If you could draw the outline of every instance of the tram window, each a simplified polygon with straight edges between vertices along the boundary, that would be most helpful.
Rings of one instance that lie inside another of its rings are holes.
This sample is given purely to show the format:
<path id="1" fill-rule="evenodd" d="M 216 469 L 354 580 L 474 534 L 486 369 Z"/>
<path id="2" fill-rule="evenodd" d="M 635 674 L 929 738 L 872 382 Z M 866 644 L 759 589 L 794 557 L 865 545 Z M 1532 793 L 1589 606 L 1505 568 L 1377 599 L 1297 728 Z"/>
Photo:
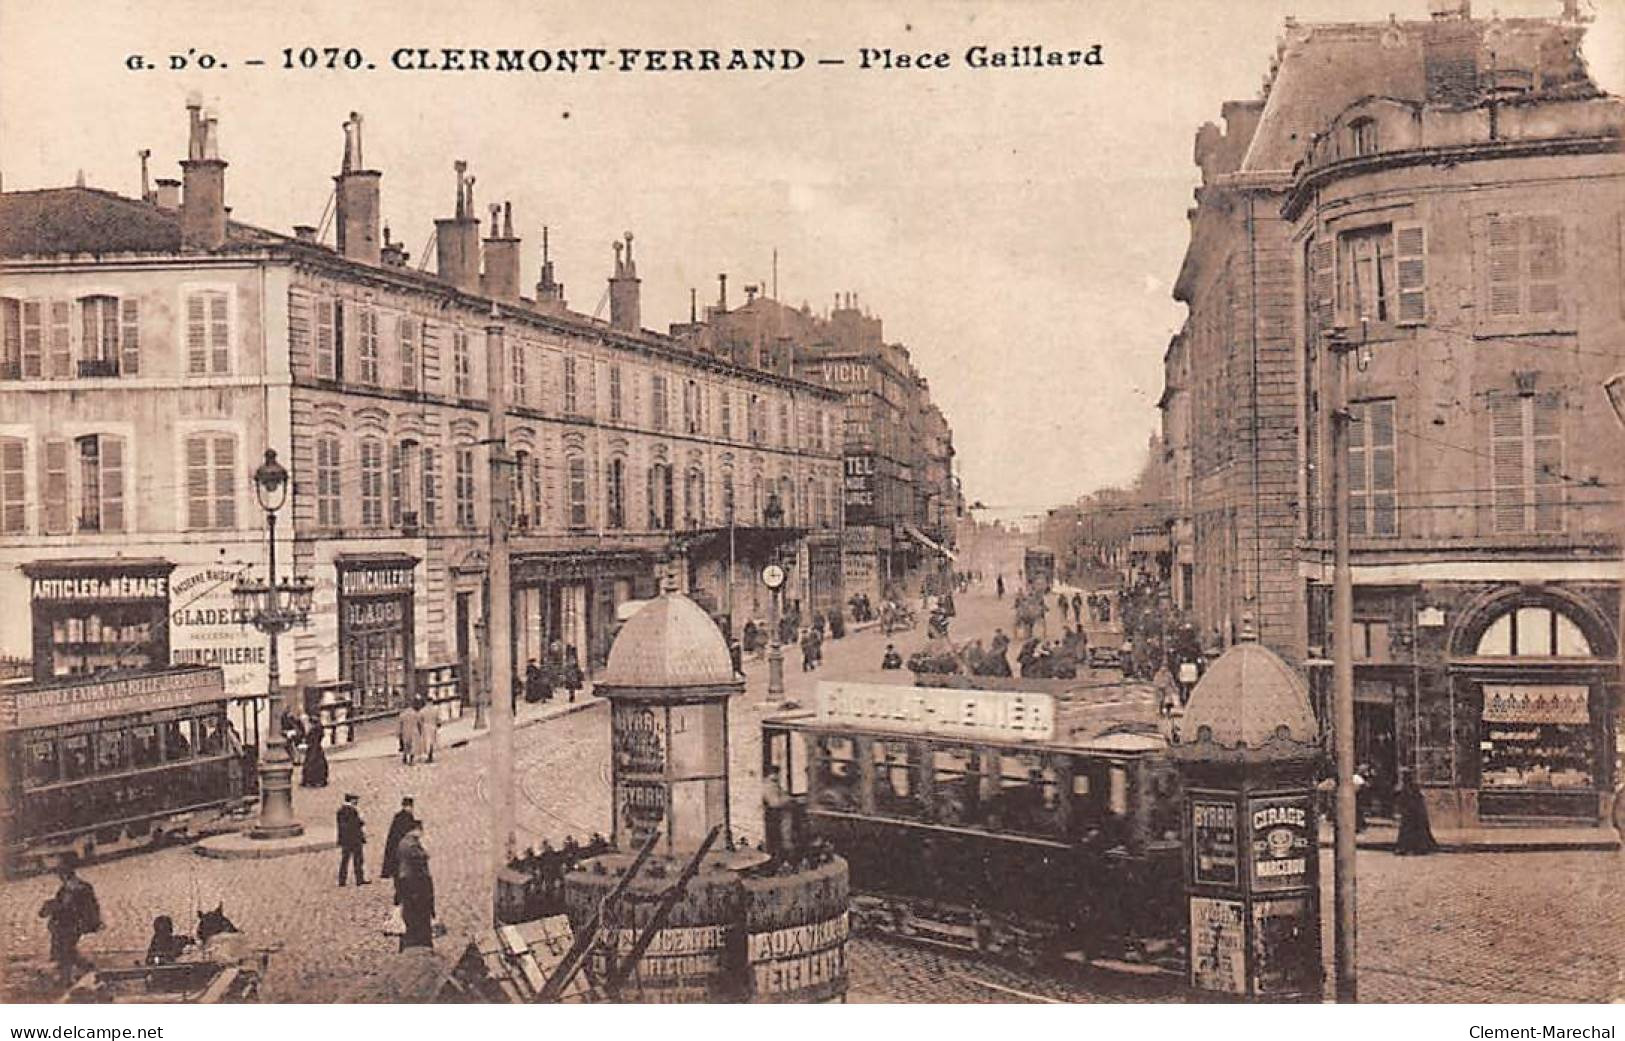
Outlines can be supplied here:
<path id="1" fill-rule="evenodd" d="M 199 739 L 198 748 L 201 755 L 218 755 L 222 753 L 224 746 L 222 727 L 218 717 L 200 717 L 196 722 Z"/>
<path id="2" fill-rule="evenodd" d="M 90 775 L 92 771 L 91 762 L 90 734 L 80 734 L 63 738 L 61 742 L 62 774 L 64 780 L 76 780 Z"/>
<path id="3" fill-rule="evenodd" d="M 973 748 L 934 748 L 932 752 L 933 786 L 933 815 L 938 822 L 951 825 L 967 825 L 977 823 L 981 816 L 981 774 L 979 757 Z"/>
<path id="4" fill-rule="evenodd" d="M 1078 837 L 1102 827 L 1103 815 L 1102 795 L 1106 787 L 1105 772 L 1098 760 L 1094 761 L 1078 757 L 1072 759 L 1073 783 L 1073 793 L 1070 817 L 1073 834 Z"/>
<path id="5" fill-rule="evenodd" d="M 129 731 L 132 763 L 136 768 L 157 765 L 160 761 L 160 753 L 157 726 L 150 724 L 132 727 Z"/>
<path id="6" fill-rule="evenodd" d="M 95 738 L 96 750 L 96 773 L 103 774 L 119 772 L 127 767 L 128 762 L 123 730 L 109 730 L 97 733 Z"/>
<path id="7" fill-rule="evenodd" d="M 853 740 L 845 737 L 825 736 L 817 739 L 817 776 L 820 802 L 833 807 L 853 807 L 857 806 L 856 791 L 859 774 L 858 765 L 855 759 L 855 746 Z"/>
<path id="8" fill-rule="evenodd" d="M 192 720 L 175 720 L 166 724 L 164 731 L 164 755 L 169 762 L 188 758 L 192 753 L 193 742 L 189 733 Z"/>
<path id="9" fill-rule="evenodd" d="M 1014 830 L 1047 834 L 1055 831 L 1059 801 L 1057 773 L 1039 755 L 1002 755 L 1000 759 L 1000 783 L 999 802 L 1004 825 Z"/>
<path id="10" fill-rule="evenodd" d="M 874 767 L 874 783 L 876 806 L 879 812 L 912 816 L 918 813 L 919 808 L 914 798 L 916 786 L 912 770 L 912 749 L 909 742 L 876 740 L 871 744 Z"/>
<path id="11" fill-rule="evenodd" d="M 55 783 L 59 778 L 59 763 L 56 746 L 53 740 L 28 741 L 26 748 L 26 779 L 30 787 Z"/>

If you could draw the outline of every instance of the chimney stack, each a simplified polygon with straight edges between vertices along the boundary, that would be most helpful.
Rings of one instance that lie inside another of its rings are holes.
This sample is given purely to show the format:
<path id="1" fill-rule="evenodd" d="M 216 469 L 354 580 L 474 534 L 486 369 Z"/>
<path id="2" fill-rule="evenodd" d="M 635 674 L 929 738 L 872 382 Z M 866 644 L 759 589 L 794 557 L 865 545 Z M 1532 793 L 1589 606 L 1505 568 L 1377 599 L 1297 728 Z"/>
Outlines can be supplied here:
<path id="1" fill-rule="evenodd" d="M 549 256 L 549 228 L 544 225 L 543 230 L 540 277 L 536 287 L 536 302 L 546 311 L 563 311 L 566 307 L 563 285 L 555 280 L 554 266 Z"/>
<path id="2" fill-rule="evenodd" d="M 389 226 L 385 224 L 383 230 L 383 243 L 381 249 L 381 263 L 385 266 L 400 268 L 406 267 L 409 259 L 409 254 L 404 248 L 404 244 L 392 240 Z"/>
<path id="3" fill-rule="evenodd" d="M 727 312 L 727 273 L 719 273 L 718 277 L 719 283 L 719 298 L 718 309 L 719 313 L 724 314 Z"/>
<path id="4" fill-rule="evenodd" d="M 633 251 L 633 235 L 629 231 L 624 234 L 624 251 L 622 242 L 614 242 L 615 262 L 615 272 L 609 283 L 610 301 L 610 322 L 612 327 L 623 331 L 636 332 L 641 330 L 640 301 L 640 281 L 637 275 Z"/>
<path id="5" fill-rule="evenodd" d="M 747 305 L 753 303 L 755 298 L 759 291 L 759 286 L 755 284 L 746 284 L 745 289 L 747 300 Z"/>
<path id="6" fill-rule="evenodd" d="M 181 204 L 182 249 L 211 251 L 222 247 L 226 237 L 226 209 L 224 203 L 224 179 L 227 163 L 219 158 L 215 117 L 203 115 L 200 99 L 194 96 L 188 100 L 189 132 L 188 158 L 181 163 L 183 174 L 183 194 Z"/>
<path id="7" fill-rule="evenodd" d="M 171 178 L 158 178 L 155 182 L 154 200 L 155 205 L 162 210 L 175 211 L 180 209 L 181 181 Z"/>
<path id="8" fill-rule="evenodd" d="M 294 225 L 293 230 L 297 241 L 302 243 L 314 245 L 317 244 L 317 228 L 310 225 Z"/>
<path id="9" fill-rule="evenodd" d="M 362 152 L 362 115 L 352 111 L 348 120 L 342 124 L 345 137 L 345 144 L 340 173 L 335 178 L 335 214 L 338 253 L 347 258 L 375 265 L 380 264 L 379 221 L 381 172 L 365 169 Z"/>
<path id="10" fill-rule="evenodd" d="M 467 164 L 462 159 L 454 162 L 457 198 L 454 217 L 436 219 L 437 274 L 441 279 L 466 292 L 478 292 L 480 279 L 479 237 L 480 223 L 474 211 L 474 177 L 466 174 Z"/>
<path id="11" fill-rule="evenodd" d="M 149 178 L 149 161 L 151 154 L 151 149 L 142 149 L 137 153 L 140 161 L 141 183 L 141 197 L 143 201 L 150 204 L 156 202 L 156 197 L 152 190 Z"/>
<path id="12" fill-rule="evenodd" d="M 504 202 L 502 206 L 491 205 L 491 235 L 484 242 L 484 272 L 482 278 L 482 289 L 485 294 L 506 301 L 515 302 L 520 299 L 519 281 L 520 267 L 520 240 L 513 235 L 511 202 Z M 502 222 L 499 229 L 499 215 Z"/>

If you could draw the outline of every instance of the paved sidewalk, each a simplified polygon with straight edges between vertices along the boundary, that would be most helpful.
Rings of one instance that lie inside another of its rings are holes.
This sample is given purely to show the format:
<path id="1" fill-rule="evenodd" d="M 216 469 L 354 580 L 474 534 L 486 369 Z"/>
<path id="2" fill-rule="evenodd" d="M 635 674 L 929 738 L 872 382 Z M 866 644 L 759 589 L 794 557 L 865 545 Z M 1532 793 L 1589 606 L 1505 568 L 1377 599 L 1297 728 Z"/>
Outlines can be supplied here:
<path id="1" fill-rule="evenodd" d="M 607 702 L 593 695 L 589 684 L 573 702 L 556 697 L 553 701 L 532 704 L 521 700 L 517 707 L 515 730 L 591 709 Z M 399 754 L 398 739 L 392 723 L 385 721 L 386 728 L 328 752 L 328 760 L 335 763 L 360 760 L 396 758 Z M 489 729 L 474 730 L 475 714 L 470 707 L 460 718 L 440 724 L 438 748 L 458 748 L 489 734 Z"/>
<path id="2" fill-rule="evenodd" d="M 1432 828 L 1440 852 L 1469 853 L 1580 850 L 1612 851 L 1621 848 L 1620 835 L 1611 827 L 1535 827 L 1504 826 L 1471 828 Z M 1359 849 L 1392 851 L 1397 838 L 1396 825 L 1374 823 L 1358 833 L 1355 843 Z M 1323 847 L 1331 847 L 1335 836 L 1330 821 L 1322 820 L 1320 841 Z"/>

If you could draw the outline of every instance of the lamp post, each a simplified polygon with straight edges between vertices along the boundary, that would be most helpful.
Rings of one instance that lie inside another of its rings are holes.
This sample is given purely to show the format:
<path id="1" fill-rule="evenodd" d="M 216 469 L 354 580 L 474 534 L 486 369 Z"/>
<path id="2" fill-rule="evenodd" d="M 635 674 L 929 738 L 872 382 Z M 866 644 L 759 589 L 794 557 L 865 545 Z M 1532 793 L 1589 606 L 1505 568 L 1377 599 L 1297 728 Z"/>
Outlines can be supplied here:
<path id="1" fill-rule="evenodd" d="M 1622 568 L 1618 601 L 1618 621 L 1616 625 L 1616 639 L 1621 671 L 1621 690 L 1625 690 L 1625 502 L 1621 502 L 1618 518 Z M 1616 418 L 1621 426 L 1625 428 L 1625 371 L 1613 375 L 1603 382 L 1603 388 Z M 1625 798 L 1625 789 L 1620 788 L 1621 778 L 1615 777 L 1616 799 Z M 1614 819 L 1619 821 L 1619 813 L 1615 809 Z M 1621 711 L 1616 702 L 1616 712 Z"/>
<path id="2" fill-rule="evenodd" d="M 268 538 L 268 583 L 244 578 L 233 589 L 240 617 L 269 637 L 268 666 L 268 707 L 273 713 L 280 705 L 279 635 L 308 621 L 314 585 L 306 578 L 292 577 L 286 582 L 278 582 L 276 562 L 276 523 L 278 511 L 286 504 L 290 474 L 277 460 L 276 451 L 267 448 L 263 462 L 253 473 L 256 499 L 266 514 Z M 261 798 L 259 818 L 249 835 L 256 839 L 289 838 L 303 834 L 303 826 L 293 815 L 291 784 L 292 762 L 281 729 L 274 720 L 266 737 L 266 750 L 258 765 Z"/>

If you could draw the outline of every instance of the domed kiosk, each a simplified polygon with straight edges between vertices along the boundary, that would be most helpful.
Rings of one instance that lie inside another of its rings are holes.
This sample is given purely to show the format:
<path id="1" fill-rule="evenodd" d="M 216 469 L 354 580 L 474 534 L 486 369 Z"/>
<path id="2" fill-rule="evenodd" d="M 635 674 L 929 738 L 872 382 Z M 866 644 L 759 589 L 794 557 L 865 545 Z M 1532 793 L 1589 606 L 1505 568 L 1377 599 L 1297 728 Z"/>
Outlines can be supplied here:
<path id="1" fill-rule="evenodd" d="M 1281 657 L 1254 641 L 1248 625 L 1239 641 L 1218 658 L 1195 686 L 1186 712 L 1170 739 L 1169 753 L 1180 768 L 1184 783 L 1185 886 L 1190 924 L 1189 965 L 1191 986 L 1210 994 L 1257 1001 L 1321 1001 L 1323 982 L 1320 944 L 1318 819 L 1314 784 L 1324 756 L 1306 682 Z"/>
<path id="2" fill-rule="evenodd" d="M 661 1002 L 838 1000 L 846 992 L 845 946 L 849 900 L 846 862 L 836 858 L 770 860 L 765 853 L 733 848 L 729 800 L 728 702 L 745 684 L 734 671 L 724 637 L 705 611 L 668 582 L 663 594 L 636 612 L 617 637 L 596 691 L 611 701 L 613 851 L 585 863 L 565 878 L 565 900 L 573 929 L 583 930 L 602 909 L 602 942 L 591 969 L 617 1000 Z M 617 898 L 608 901 L 653 835 L 653 853 Z"/>

